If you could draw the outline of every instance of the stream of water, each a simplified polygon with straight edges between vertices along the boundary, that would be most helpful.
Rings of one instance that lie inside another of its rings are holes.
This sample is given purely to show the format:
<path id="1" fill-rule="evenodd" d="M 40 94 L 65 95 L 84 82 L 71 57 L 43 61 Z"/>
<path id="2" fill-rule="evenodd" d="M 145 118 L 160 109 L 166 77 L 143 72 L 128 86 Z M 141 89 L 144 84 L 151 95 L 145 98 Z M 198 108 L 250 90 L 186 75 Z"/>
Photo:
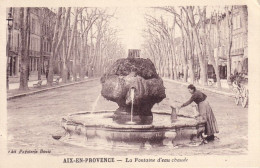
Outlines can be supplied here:
<path id="1" fill-rule="evenodd" d="M 131 124 L 133 121 L 133 111 L 134 97 L 134 92 L 135 92 L 134 88 L 131 88 L 130 94 L 131 98 Z"/>
<path id="2" fill-rule="evenodd" d="M 93 113 L 95 110 L 98 102 L 100 98 L 101 94 L 99 94 L 96 100 L 93 102 L 92 107 L 91 113 Z"/>

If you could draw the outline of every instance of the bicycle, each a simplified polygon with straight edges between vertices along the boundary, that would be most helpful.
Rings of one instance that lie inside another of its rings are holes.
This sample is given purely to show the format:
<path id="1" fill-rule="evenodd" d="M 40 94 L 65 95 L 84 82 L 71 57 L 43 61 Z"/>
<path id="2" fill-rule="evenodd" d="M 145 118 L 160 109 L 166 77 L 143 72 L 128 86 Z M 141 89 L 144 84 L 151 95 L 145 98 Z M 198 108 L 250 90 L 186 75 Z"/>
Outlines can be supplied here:
<path id="1" fill-rule="evenodd" d="M 239 105 L 241 102 L 242 107 L 245 108 L 248 106 L 248 97 L 249 99 L 248 94 L 249 96 L 248 90 L 245 86 L 240 84 L 236 81 L 234 81 L 233 84 L 235 95 L 235 101 L 236 105 Z"/>

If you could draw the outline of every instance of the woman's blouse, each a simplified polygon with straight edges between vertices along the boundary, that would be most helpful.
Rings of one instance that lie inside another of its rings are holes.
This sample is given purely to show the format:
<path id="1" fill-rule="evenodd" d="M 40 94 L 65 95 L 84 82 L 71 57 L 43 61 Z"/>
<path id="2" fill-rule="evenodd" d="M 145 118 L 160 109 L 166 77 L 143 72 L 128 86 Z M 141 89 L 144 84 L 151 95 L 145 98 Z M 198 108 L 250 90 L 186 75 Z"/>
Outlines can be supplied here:
<path id="1" fill-rule="evenodd" d="M 197 104 L 198 104 L 206 99 L 207 96 L 203 93 L 197 90 L 192 94 L 192 95 L 190 99 L 180 107 L 184 107 L 192 103 L 193 101 Z"/>

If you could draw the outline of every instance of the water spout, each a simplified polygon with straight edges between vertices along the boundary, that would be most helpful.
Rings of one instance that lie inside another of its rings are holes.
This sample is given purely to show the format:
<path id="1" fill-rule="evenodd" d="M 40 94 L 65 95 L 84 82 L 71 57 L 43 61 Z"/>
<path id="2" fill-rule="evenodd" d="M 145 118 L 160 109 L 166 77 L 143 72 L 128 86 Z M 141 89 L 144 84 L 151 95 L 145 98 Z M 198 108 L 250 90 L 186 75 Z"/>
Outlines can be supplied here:
<path id="1" fill-rule="evenodd" d="M 134 105 L 133 107 L 134 103 L 135 89 L 133 86 L 130 90 L 131 105 L 131 112 L 130 116 L 131 118 L 129 122 L 126 123 L 132 125 L 130 124 L 135 124 L 137 123 L 133 122 L 133 115 Z"/>
<path id="2" fill-rule="evenodd" d="M 131 101 L 131 122 L 133 122 L 133 108 L 134 100 L 134 96 L 135 88 L 132 87 L 130 91 Z"/>
<path id="3" fill-rule="evenodd" d="M 92 108 L 91 112 L 92 114 L 95 110 L 99 99 L 101 95 L 100 93 L 97 98 L 93 104 L 92 103 Z"/>

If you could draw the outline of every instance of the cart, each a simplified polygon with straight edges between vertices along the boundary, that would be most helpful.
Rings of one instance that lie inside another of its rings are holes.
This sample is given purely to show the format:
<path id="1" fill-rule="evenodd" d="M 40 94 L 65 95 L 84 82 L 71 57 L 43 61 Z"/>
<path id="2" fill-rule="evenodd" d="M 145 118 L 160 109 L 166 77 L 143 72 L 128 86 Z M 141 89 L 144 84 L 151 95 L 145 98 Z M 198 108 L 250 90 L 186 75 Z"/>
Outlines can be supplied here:
<path id="1" fill-rule="evenodd" d="M 235 93 L 235 101 L 236 105 L 237 105 L 241 104 L 243 108 L 246 108 L 248 105 L 249 98 L 248 83 L 248 79 L 246 75 L 242 74 L 239 75 L 234 79 L 233 84 L 233 89 Z"/>

